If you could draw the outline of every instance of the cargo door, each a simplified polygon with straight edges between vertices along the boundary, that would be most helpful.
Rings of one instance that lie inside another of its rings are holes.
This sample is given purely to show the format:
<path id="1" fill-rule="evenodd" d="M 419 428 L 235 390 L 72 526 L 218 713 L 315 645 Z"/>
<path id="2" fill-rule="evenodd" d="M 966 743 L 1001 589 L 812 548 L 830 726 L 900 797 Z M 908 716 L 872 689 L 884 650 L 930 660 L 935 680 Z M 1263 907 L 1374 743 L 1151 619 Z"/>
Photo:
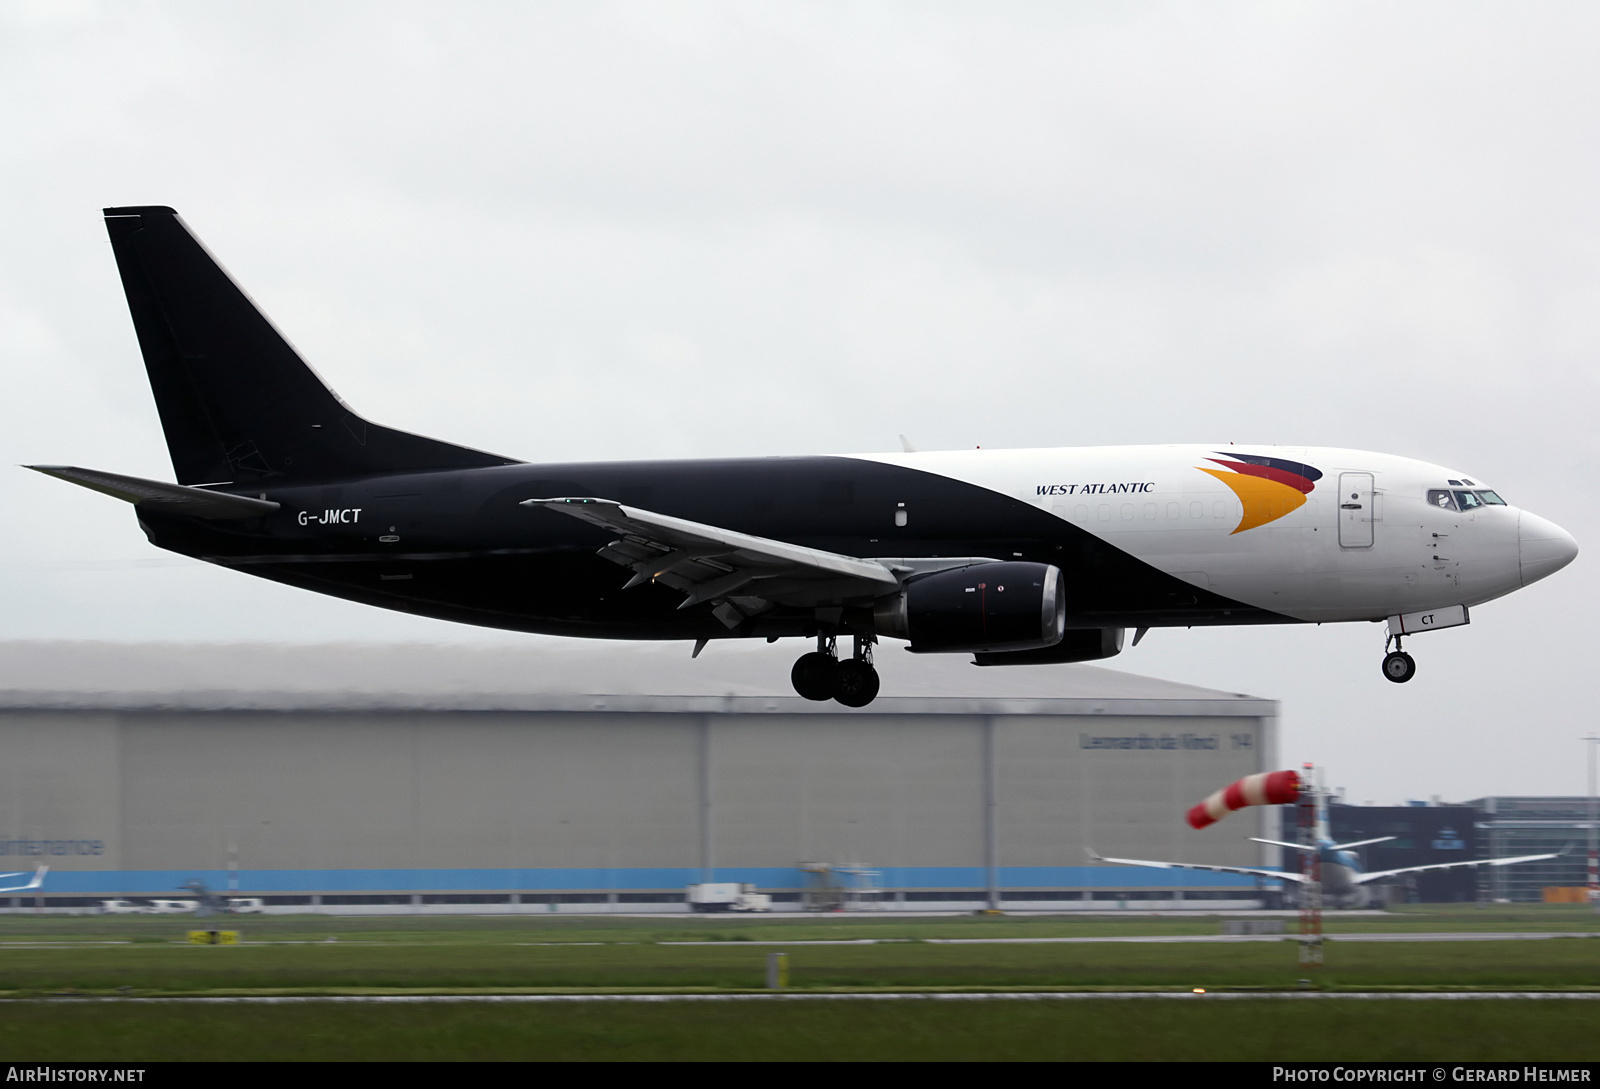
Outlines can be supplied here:
<path id="1" fill-rule="evenodd" d="M 1374 540 L 1374 477 L 1372 473 L 1348 472 L 1339 474 L 1339 543 L 1341 547 L 1350 548 L 1372 547 Z"/>

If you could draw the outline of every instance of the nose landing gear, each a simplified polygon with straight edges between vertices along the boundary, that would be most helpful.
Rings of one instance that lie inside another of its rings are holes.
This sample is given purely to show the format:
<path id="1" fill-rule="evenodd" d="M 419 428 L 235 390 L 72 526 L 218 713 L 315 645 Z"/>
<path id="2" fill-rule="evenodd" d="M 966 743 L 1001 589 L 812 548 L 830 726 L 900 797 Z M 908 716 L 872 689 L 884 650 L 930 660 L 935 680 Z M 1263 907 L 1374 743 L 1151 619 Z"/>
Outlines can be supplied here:
<path id="1" fill-rule="evenodd" d="M 791 673 L 791 680 L 797 693 L 804 698 L 816 701 L 834 699 L 848 707 L 864 707 L 878 695 L 880 687 L 879 677 L 872 663 L 872 636 L 855 635 L 853 659 L 840 662 L 837 657 L 836 636 L 819 634 L 817 651 L 803 655 L 795 663 Z"/>
<path id="2" fill-rule="evenodd" d="M 1386 654 L 1382 666 L 1384 676 L 1390 681 L 1396 683 L 1404 683 L 1412 679 L 1416 672 L 1415 660 L 1401 649 L 1401 636 L 1390 636 L 1385 643 Z M 1392 642 L 1394 649 L 1389 651 Z"/>

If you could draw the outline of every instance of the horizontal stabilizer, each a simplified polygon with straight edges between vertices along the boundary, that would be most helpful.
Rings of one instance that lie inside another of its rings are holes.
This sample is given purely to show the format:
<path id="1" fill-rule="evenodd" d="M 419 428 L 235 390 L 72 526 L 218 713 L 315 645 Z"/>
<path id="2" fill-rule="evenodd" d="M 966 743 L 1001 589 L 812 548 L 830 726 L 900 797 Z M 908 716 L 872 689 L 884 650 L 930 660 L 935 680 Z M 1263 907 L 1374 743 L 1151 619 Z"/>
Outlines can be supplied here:
<path id="1" fill-rule="evenodd" d="M 1333 844 L 1330 850 L 1337 851 L 1350 850 L 1356 848 L 1395 840 L 1396 836 L 1384 836 L 1344 843 Z"/>
<path id="2" fill-rule="evenodd" d="M 213 520 L 259 517 L 280 509 L 277 502 L 211 491 L 203 488 L 156 481 L 70 466 L 34 465 L 27 468 L 112 496 L 140 507 Z"/>

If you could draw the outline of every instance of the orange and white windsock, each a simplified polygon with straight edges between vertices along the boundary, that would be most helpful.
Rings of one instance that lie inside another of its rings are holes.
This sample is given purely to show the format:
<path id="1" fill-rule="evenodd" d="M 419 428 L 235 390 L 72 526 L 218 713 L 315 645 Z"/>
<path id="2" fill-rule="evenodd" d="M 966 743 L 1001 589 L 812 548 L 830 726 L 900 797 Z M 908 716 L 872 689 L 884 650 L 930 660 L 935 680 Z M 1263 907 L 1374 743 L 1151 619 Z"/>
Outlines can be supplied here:
<path id="1" fill-rule="evenodd" d="M 1190 810 L 1187 815 L 1188 822 L 1195 830 L 1207 827 L 1233 811 L 1251 805 L 1285 804 L 1296 801 L 1300 792 L 1300 778 L 1294 770 L 1249 775 L 1213 794 Z"/>

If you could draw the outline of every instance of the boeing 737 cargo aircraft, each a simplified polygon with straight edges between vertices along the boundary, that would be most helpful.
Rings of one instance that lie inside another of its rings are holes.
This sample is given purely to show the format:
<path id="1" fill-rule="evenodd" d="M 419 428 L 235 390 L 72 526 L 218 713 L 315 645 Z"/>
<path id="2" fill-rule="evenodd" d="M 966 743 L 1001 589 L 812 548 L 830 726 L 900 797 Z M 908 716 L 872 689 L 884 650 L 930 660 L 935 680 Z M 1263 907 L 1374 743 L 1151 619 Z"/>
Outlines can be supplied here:
<path id="1" fill-rule="evenodd" d="M 616 639 L 689 639 L 810 637 L 818 648 L 797 661 L 792 678 L 801 696 L 861 707 L 879 691 L 872 650 L 880 637 L 908 640 L 910 651 L 973 653 L 981 666 L 1103 660 L 1152 627 L 1388 620 L 1384 675 L 1405 682 L 1416 668 L 1400 642 L 1412 633 L 1468 623 L 1469 609 L 1554 573 L 1577 555 L 1574 539 L 1551 522 L 1511 505 L 1483 477 L 1424 462 L 1354 450 L 1221 444 L 534 465 L 369 423 L 332 392 L 168 207 L 107 208 L 105 218 L 178 483 L 166 483 L 67 466 L 32 467 L 134 504 L 142 531 L 158 547 L 298 587 L 414 614 L 522 631 Z M 853 640 L 853 656 L 839 660 L 837 639 Z"/>

